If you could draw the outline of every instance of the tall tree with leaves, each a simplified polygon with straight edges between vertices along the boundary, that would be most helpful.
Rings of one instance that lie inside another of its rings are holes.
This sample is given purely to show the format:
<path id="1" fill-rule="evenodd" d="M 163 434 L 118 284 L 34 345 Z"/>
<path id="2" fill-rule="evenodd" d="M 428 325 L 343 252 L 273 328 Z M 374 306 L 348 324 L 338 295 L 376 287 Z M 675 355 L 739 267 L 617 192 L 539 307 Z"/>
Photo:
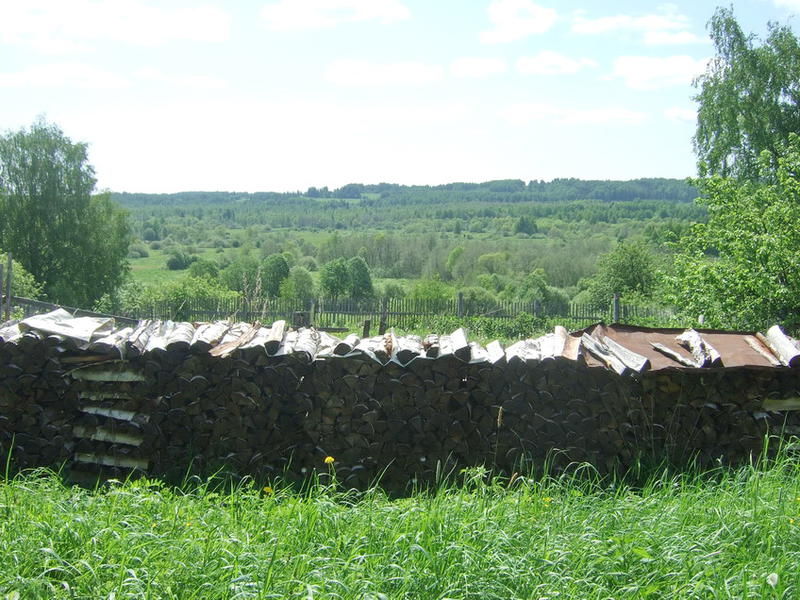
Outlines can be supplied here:
<path id="1" fill-rule="evenodd" d="M 694 99 L 699 103 L 697 128 L 694 140 L 701 175 L 712 174 L 748 179 L 764 173 L 759 164 L 760 154 L 766 151 L 773 167 L 777 165 L 778 155 L 790 132 L 800 132 L 800 43 L 789 27 L 771 23 L 766 40 L 762 44 L 754 35 L 743 32 L 731 9 L 718 8 L 709 22 L 709 30 L 716 52 L 706 71 L 696 82 L 699 92 Z"/>
<path id="2" fill-rule="evenodd" d="M 348 282 L 348 291 L 351 297 L 359 299 L 374 297 L 374 289 L 369 268 L 363 258 L 357 256 L 347 260 Z"/>
<path id="3" fill-rule="evenodd" d="M 90 306 L 104 294 L 113 291 L 122 281 L 127 269 L 126 257 L 131 236 L 125 213 L 111 201 L 108 194 L 91 197 L 95 184 L 94 170 L 88 161 L 86 143 L 73 143 L 57 126 L 40 118 L 31 127 L 0 136 L 0 234 L 3 244 L 42 285 L 48 298 L 65 304 Z"/>
<path id="4" fill-rule="evenodd" d="M 744 181 L 716 176 L 696 181 L 709 212 L 708 222 L 695 225 L 681 241 L 681 251 L 675 258 L 675 282 L 672 301 L 691 316 L 704 315 L 707 323 L 713 326 L 752 329 L 766 327 L 778 322 L 796 332 L 800 327 L 800 181 L 800 137 L 792 133 L 786 148 L 779 152 L 776 169 L 772 165 L 773 158 L 766 150 L 762 155 L 755 181 Z"/>

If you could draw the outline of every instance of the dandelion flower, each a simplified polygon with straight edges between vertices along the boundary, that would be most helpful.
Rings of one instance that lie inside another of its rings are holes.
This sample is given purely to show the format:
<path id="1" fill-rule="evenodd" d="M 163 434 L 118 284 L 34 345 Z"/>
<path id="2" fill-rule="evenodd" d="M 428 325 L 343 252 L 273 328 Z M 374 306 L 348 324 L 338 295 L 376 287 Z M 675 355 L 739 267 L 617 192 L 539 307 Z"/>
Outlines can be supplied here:
<path id="1" fill-rule="evenodd" d="M 273 488 L 269 486 L 265 486 L 262 491 L 267 495 L 272 495 L 275 493 L 274 492 Z"/>
<path id="2" fill-rule="evenodd" d="M 769 585 L 773 588 L 775 588 L 778 582 L 778 574 L 773 572 L 774 573 L 770 573 L 766 578 L 766 581 L 768 585 Z"/>
<path id="3" fill-rule="evenodd" d="M 326 456 L 324 460 L 324 462 L 326 465 L 330 465 L 334 463 L 335 461 L 334 457 L 330 456 Z"/>

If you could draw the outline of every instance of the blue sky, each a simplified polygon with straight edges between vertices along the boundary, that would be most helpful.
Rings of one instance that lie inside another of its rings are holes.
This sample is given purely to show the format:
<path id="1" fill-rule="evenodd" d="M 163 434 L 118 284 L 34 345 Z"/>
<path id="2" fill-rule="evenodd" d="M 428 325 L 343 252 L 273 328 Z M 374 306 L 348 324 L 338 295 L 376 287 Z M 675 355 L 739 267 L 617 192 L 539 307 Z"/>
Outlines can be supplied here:
<path id="1" fill-rule="evenodd" d="M 681 2 L 561 0 L 254 0 L 205 2 L 129 0 L 0 0 L 0 130 L 28 126 L 39 114 L 56 123 L 73 139 L 88 142 L 100 187 L 120 191 L 172 192 L 184 190 L 289 191 L 354 182 L 423 184 L 500 179 L 686 177 L 696 172 L 691 145 L 695 115 L 693 77 L 701 73 L 713 50 L 704 27 L 718 4 L 704 1 Z M 768 20 L 795 25 L 800 0 L 749 0 L 732 3 L 742 28 L 763 36 Z"/>

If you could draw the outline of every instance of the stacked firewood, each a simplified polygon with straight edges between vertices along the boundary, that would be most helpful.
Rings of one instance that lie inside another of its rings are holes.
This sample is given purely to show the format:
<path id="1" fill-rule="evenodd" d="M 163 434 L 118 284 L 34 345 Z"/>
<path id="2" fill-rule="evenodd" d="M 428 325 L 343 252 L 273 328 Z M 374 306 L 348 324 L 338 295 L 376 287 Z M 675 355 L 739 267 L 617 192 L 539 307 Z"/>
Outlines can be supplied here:
<path id="1" fill-rule="evenodd" d="M 540 338 L 521 341 L 504 349 L 497 341 L 484 346 L 469 341 L 464 330 L 423 338 L 388 334 L 365 339 L 352 335 L 342 340 L 311 328 L 291 329 L 282 321 L 266 325 L 223 321 L 205 324 L 145 321 L 134 327 L 113 330 L 103 323 L 82 323 L 84 329 L 44 318 L 0 328 L 0 440 L 5 451 L 12 446 L 14 467 L 57 466 L 70 460 L 77 470 L 107 469 L 115 476 L 136 470 L 176 479 L 226 470 L 240 475 L 304 477 L 315 471 L 360 488 L 378 481 L 393 490 L 431 483 L 478 464 L 506 472 L 552 469 L 588 462 L 601 471 L 629 468 L 640 459 L 742 462 L 761 451 L 765 434 L 800 433 L 800 392 L 800 351 L 793 340 L 774 327 L 766 335 L 738 336 L 735 352 L 752 349 L 758 366 L 726 366 L 730 354 L 713 345 L 713 337 L 694 331 L 653 333 L 647 345 L 612 328 L 596 327 L 570 335 L 561 327 Z"/>
<path id="2" fill-rule="evenodd" d="M 8 458 L 6 452 L 11 451 L 11 464 L 16 469 L 43 466 L 58 467 L 72 457 L 72 421 L 75 406 L 64 398 L 66 387 L 64 372 L 67 367 L 59 358 L 75 349 L 68 340 L 60 339 L 56 336 L 45 336 L 33 331 L 24 332 L 15 322 L 0 329 L 0 445 L 3 451 L 3 459 Z"/>

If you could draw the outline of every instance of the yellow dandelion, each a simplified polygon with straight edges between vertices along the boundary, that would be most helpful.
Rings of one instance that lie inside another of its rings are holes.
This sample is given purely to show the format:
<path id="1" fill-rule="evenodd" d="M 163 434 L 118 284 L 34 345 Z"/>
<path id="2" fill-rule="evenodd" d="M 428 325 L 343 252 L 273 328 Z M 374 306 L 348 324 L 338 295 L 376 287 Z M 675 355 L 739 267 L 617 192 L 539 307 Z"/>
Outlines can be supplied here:
<path id="1" fill-rule="evenodd" d="M 552 498 L 550 497 L 544 497 L 543 500 L 544 503 L 549 504 L 552 500 Z"/>
<path id="2" fill-rule="evenodd" d="M 789 519 L 789 523 L 793 525 L 795 523 L 795 519 L 791 518 Z"/>
<path id="3" fill-rule="evenodd" d="M 335 461 L 334 457 L 330 456 L 326 456 L 324 460 L 324 462 L 326 465 L 330 465 L 334 463 Z"/>
<path id="4" fill-rule="evenodd" d="M 273 488 L 269 486 L 265 486 L 262 491 L 267 495 L 272 495 L 275 493 L 274 492 Z"/>

